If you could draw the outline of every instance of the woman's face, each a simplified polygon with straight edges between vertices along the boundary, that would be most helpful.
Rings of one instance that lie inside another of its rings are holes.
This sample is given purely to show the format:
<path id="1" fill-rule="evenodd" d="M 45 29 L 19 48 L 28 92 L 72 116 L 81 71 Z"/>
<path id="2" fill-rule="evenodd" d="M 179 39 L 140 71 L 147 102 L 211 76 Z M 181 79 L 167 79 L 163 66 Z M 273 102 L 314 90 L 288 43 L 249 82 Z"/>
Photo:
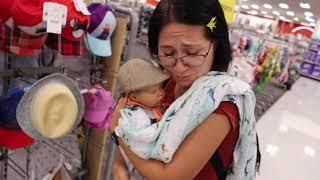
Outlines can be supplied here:
<path id="1" fill-rule="evenodd" d="M 213 53 L 214 45 L 210 49 L 211 42 L 205 38 L 204 34 L 204 30 L 202 26 L 189 25 L 172 22 L 164 26 L 161 31 L 159 37 L 158 51 L 160 56 L 173 56 L 177 58 L 189 55 L 205 55 L 208 51 L 208 54 L 205 58 L 204 63 L 198 66 L 192 67 L 187 66 L 179 59 L 174 66 L 170 67 L 165 67 L 169 72 L 178 85 L 188 88 L 192 85 L 193 81 L 206 74 L 211 68 L 213 61 Z"/>

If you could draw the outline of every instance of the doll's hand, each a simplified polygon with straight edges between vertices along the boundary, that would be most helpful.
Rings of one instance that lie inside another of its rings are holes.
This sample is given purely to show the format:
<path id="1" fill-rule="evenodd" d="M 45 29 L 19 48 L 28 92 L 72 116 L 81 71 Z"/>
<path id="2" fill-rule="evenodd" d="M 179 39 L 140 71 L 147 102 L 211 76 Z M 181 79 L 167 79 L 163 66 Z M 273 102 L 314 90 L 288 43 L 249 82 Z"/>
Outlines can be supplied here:
<path id="1" fill-rule="evenodd" d="M 127 102 L 127 96 L 124 96 L 119 98 L 117 103 L 112 113 L 111 120 L 109 127 L 109 129 L 112 133 L 116 127 L 117 127 L 119 118 L 120 118 L 120 110 L 124 108 L 126 106 Z"/>

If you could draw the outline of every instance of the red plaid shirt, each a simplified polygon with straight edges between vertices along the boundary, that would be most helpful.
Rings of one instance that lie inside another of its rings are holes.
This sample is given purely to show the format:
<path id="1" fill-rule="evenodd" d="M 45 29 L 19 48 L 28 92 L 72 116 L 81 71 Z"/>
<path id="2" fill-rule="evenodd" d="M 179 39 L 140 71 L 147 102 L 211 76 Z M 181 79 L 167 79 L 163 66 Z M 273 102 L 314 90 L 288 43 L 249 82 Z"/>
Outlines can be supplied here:
<path id="1" fill-rule="evenodd" d="M 12 28 L 6 25 L 1 25 L 0 30 L 0 49 L 4 51 L 8 51 L 18 55 L 26 56 L 30 56 L 37 55 L 41 52 L 41 49 L 47 37 L 47 33 L 39 36 L 35 36 L 29 35 L 21 30 L 17 27 L 15 26 Z"/>
<path id="2" fill-rule="evenodd" d="M 71 41 L 64 38 L 60 35 L 54 34 L 49 34 L 46 43 L 47 47 L 56 50 L 62 54 L 62 55 L 71 56 L 80 56 L 83 54 L 84 50 L 83 41 Z"/>

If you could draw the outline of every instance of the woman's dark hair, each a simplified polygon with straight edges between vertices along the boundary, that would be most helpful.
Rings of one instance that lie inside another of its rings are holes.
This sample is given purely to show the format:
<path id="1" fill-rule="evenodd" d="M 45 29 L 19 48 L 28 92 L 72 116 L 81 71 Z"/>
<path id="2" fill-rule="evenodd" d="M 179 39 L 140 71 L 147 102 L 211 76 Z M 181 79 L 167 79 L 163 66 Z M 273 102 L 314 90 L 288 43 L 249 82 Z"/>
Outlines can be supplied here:
<path id="1" fill-rule="evenodd" d="M 176 22 L 191 25 L 199 25 L 205 27 L 205 35 L 207 39 L 215 43 L 214 60 L 211 70 L 220 71 L 226 71 L 228 67 L 229 63 L 232 59 L 231 54 L 231 47 L 229 39 L 228 30 L 228 26 L 221 6 L 218 0 L 161 0 L 160 2 L 154 11 L 150 21 L 148 35 L 149 49 L 152 54 L 158 54 L 158 49 L 159 35 L 162 27 L 171 22 Z M 210 20 L 216 16 L 216 27 L 211 32 L 210 28 L 206 27 Z"/>

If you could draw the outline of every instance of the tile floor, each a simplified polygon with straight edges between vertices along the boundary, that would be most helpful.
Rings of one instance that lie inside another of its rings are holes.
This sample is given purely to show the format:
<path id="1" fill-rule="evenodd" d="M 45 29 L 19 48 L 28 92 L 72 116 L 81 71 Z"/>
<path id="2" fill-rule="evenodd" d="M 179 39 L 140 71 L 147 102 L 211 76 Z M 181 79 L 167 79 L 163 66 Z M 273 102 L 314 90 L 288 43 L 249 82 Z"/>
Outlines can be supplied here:
<path id="1" fill-rule="evenodd" d="M 262 157 L 262 162 L 259 177 L 258 175 L 257 180 L 319 180 L 320 174 L 319 168 L 320 156 L 320 82 L 305 78 L 300 78 L 295 84 L 292 89 L 285 94 L 262 116 L 257 125 L 260 140 Z"/>

